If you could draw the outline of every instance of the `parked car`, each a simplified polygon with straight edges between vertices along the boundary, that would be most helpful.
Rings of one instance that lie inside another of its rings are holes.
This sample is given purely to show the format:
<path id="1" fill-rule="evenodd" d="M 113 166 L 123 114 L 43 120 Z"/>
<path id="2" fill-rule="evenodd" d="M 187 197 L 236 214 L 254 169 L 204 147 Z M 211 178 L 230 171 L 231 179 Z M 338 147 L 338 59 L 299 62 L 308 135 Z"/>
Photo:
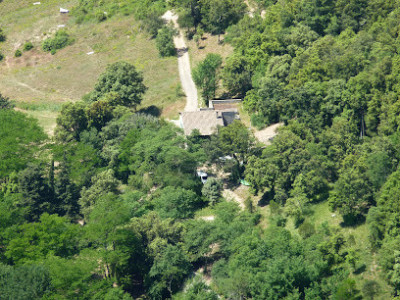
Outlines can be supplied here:
<path id="1" fill-rule="evenodd" d="M 197 176 L 202 180 L 200 181 L 204 184 L 206 183 L 208 178 L 208 174 L 206 172 L 202 171 L 197 171 Z"/>

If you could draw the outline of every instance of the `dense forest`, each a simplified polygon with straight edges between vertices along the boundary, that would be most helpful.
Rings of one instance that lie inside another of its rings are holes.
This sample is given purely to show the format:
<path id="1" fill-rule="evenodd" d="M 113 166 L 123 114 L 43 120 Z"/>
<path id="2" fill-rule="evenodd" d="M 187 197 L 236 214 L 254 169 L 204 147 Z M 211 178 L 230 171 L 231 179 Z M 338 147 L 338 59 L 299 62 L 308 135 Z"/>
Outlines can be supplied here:
<path id="1" fill-rule="evenodd" d="M 202 96 L 213 97 L 220 83 L 226 97 L 242 97 L 244 110 L 250 115 L 252 127 L 260 129 L 279 122 L 284 124 L 270 146 L 259 144 L 245 124 L 236 121 L 207 139 L 195 131 L 186 138 L 180 129 L 158 116 L 154 109 L 138 109 L 146 90 L 142 74 L 132 65 L 122 61 L 109 65 L 90 92 L 80 101 L 63 105 L 58 117 L 54 137 L 49 138 L 35 120 L 14 109 L 13 101 L 0 94 L 0 299 L 241 299 L 390 299 L 400 295 L 400 107 L 399 103 L 400 57 L 399 51 L 400 9 L 398 1 L 370 0 L 259 0 L 250 3 L 257 9 L 250 14 L 245 2 L 237 0 L 149 0 L 143 1 L 81 0 L 72 12 L 76 22 L 103 22 L 121 14 L 134 14 L 152 39 L 163 33 L 165 26 L 160 17 L 168 8 L 178 12 L 180 26 L 186 29 L 188 38 L 198 39 L 205 32 L 221 36 L 220 42 L 232 44 L 235 52 L 225 60 L 214 56 L 211 89 L 204 89 Z M 244 178 L 259 201 L 246 200 L 244 209 L 222 197 L 222 182 L 212 177 L 204 185 L 196 175 L 196 168 L 205 165 L 230 173 L 229 183 L 236 186 Z M 331 215 L 321 222 L 314 222 L 323 204 L 329 205 Z M 201 217 L 200 211 L 212 213 L 212 220 Z M 0 43 L 7 38 L 0 28 Z M 335 225 L 332 220 L 336 214 L 340 221 Z"/>

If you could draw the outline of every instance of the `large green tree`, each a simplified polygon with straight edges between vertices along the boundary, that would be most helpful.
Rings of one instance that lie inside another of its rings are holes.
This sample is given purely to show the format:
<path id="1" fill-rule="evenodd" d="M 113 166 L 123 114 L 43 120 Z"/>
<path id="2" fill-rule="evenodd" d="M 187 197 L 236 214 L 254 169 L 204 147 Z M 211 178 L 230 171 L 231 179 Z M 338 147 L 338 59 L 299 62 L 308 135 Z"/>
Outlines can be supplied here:
<path id="1" fill-rule="evenodd" d="M 206 58 L 195 67 L 192 72 L 194 83 L 200 88 L 202 92 L 202 96 L 206 103 L 204 104 L 208 105 L 208 101 L 215 96 L 218 85 L 219 78 L 218 77 L 218 70 L 222 63 L 222 58 L 220 55 L 211 53 L 206 56 Z"/>
<path id="2" fill-rule="evenodd" d="M 147 88 L 143 82 L 143 75 L 136 70 L 135 66 L 126 62 L 120 61 L 108 66 L 104 73 L 100 76 L 90 96 L 90 101 L 97 101 L 107 93 L 111 92 L 115 92 L 119 94 L 122 104 L 129 107 L 135 107 L 141 103 L 143 95 Z"/>

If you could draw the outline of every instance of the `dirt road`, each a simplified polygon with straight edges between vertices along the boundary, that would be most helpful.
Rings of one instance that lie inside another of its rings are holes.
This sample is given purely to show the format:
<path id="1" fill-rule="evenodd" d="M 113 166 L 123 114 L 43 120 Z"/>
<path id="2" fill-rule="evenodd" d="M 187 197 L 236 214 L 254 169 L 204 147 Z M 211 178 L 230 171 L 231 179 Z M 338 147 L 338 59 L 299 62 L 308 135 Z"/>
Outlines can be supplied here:
<path id="1" fill-rule="evenodd" d="M 173 21 L 174 27 L 178 30 L 179 34 L 174 37 L 174 42 L 176 49 L 177 47 L 179 73 L 182 86 L 182 88 L 187 98 L 187 102 L 185 107 L 185 111 L 194 111 L 198 110 L 198 101 L 197 90 L 192 78 L 189 58 L 188 49 L 185 42 L 182 31 L 180 30 L 177 22 L 178 16 L 171 11 L 167 11 L 162 18 L 168 22 Z"/>

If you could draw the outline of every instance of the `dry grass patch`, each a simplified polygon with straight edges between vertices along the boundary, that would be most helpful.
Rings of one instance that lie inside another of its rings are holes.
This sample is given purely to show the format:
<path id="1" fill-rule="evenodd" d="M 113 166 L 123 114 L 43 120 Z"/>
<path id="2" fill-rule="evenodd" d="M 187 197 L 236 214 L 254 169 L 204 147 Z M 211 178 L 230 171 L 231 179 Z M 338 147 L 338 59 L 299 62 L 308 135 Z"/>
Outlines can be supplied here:
<path id="1" fill-rule="evenodd" d="M 179 110 L 184 107 L 185 99 L 177 91 L 180 84 L 176 57 L 160 58 L 156 49 L 154 40 L 150 39 L 147 33 L 140 31 L 138 23 L 130 16 L 119 16 L 102 23 L 87 23 L 79 25 L 75 24 L 72 17 L 62 16 L 58 13 L 59 7 L 72 8 L 78 0 L 62 1 L 48 0 L 40 5 L 34 6 L 32 1 L 23 1 L 5 0 L 0 6 L 0 25 L 6 30 L 7 40 L 1 48 L 7 57 L 0 65 L 0 91 L 5 95 L 16 101 L 39 103 L 62 103 L 68 101 L 77 101 L 85 94 L 91 91 L 98 77 L 108 65 L 117 61 L 124 60 L 135 65 L 144 75 L 144 82 L 149 88 L 145 96 L 141 108 L 154 105 L 160 108 L 166 117 L 177 116 Z M 53 35 L 61 24 L 66 25 L 65 29 L 76 42 L 71 45 L 53 55 L 41 51 L 41 42 L 46 38 Z M 23 56 L 16 59 L 13 55 L 16 49 L 22 49 L 23 44 L 31 40 L 35 48 L 28 52 L 23 52 Z M 92 55 L 85 54 L 92 51 L 96 52 Z"/>

